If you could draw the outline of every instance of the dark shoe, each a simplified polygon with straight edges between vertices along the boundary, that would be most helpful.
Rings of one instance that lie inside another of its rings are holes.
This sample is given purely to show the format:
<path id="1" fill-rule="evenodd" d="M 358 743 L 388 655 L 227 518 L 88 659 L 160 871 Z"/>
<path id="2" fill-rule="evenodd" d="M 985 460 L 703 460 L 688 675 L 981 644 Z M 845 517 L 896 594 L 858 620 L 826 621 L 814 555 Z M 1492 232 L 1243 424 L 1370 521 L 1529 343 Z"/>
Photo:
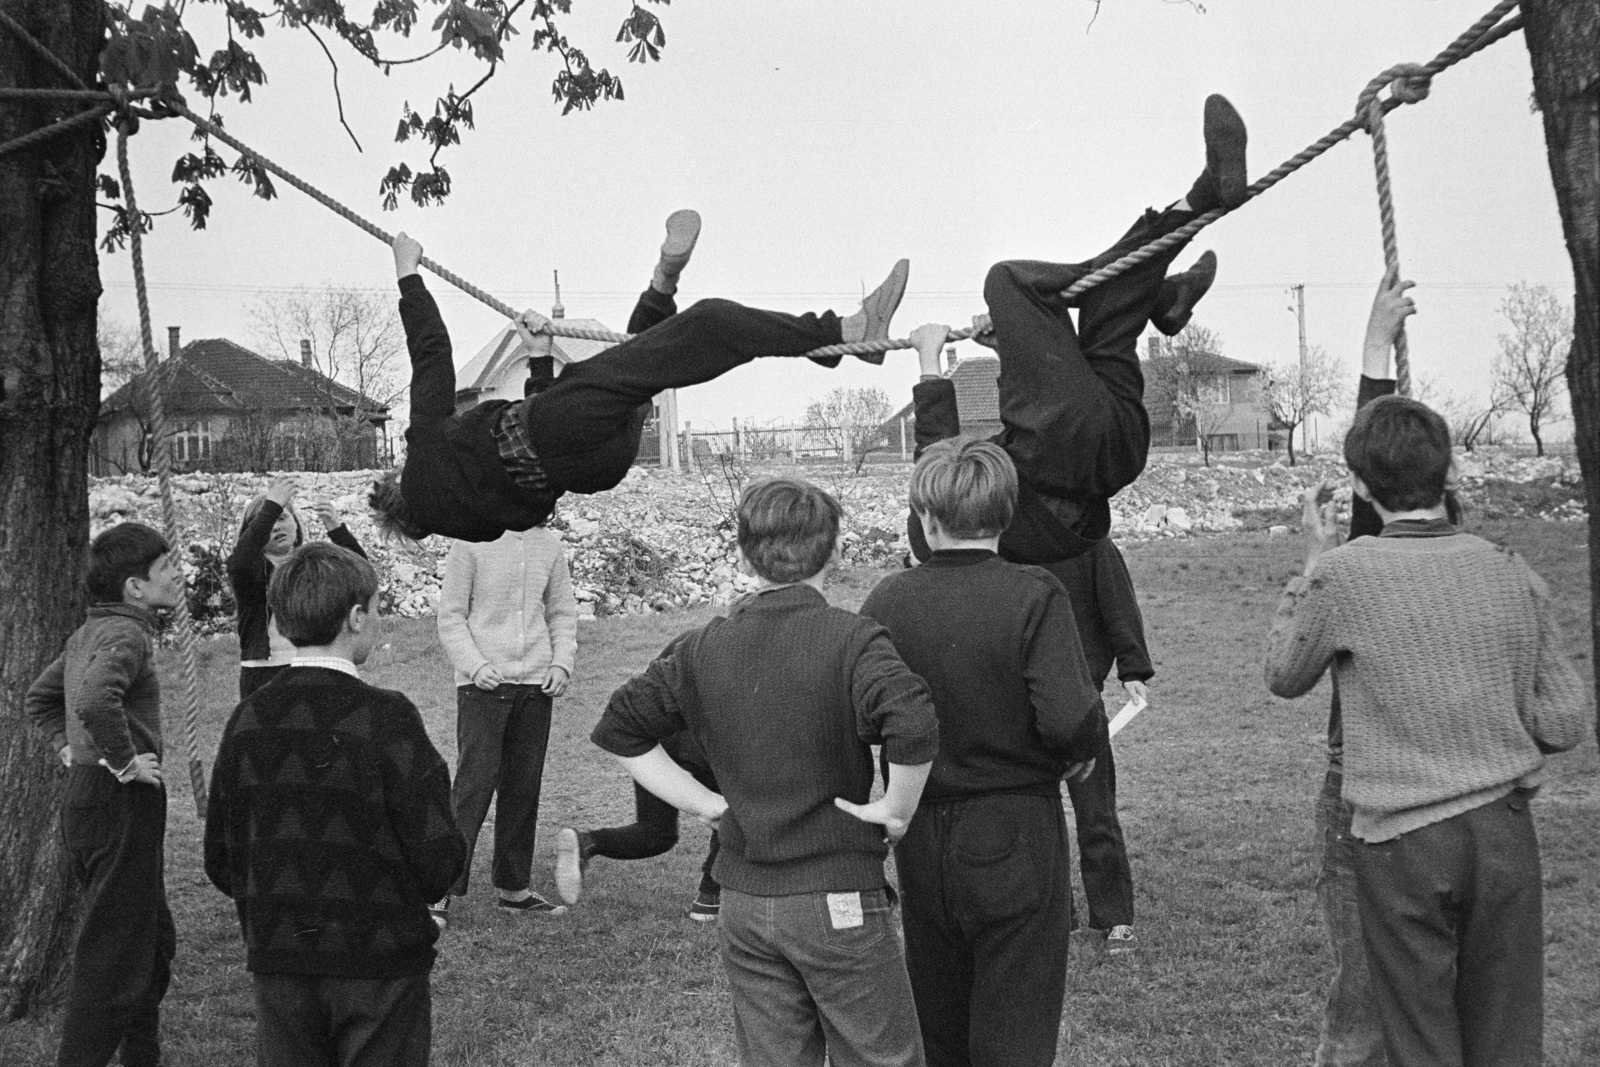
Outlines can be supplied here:
<path id="1" fill-rule="evenodd" d="M 688 917 L 694 921 L 703 923 L 716 921 L 720 914 L 720 891 L 713 893 L 702 891 L 698 892 L 687 913 Z"/>
<path id="2" fill-rule="evenodd" d="M 837 367 L 842 363 L 842 356 L 813 356 L 808 358 L 816 364 L 832 369 Z"/>
<path id="3" fill-rule="evenodd" d="M 1151 319 L 1152 325 L 1167 336 L 1175 336 L 1189 323 L 1195 306 L 1213 284 L 1217 268 L 1217 258 L 1214 252 L 1208 250 L 1202 254 L 1193 266 L 1181 273 L 1169 276 L 1163 280 Z"/>
<path id="4" fill-rule="evenodd" d="M 1198 214 L 1220 207 L 1232 210 L 1245 202 L 1248 186 L 1246 164 L 1247 132 L 1244 122 L 1229 101 L 1221 95 L 1213 94 L 1205 100 L 1203 126 L 1206 151 L 1206 167 L 1187 195 L 1191 209 Z"/>
<path id="5" fill-rule="evenodd" d="M 449 918 L 449 909 L 451 899 L 448 895 L 428 908 L 429 915 L 441 932 L 448 926 Z"/>
<path id="6" fill-rule="evenodd" d="M 554 904 L 536 893 L 530 892 L 528 896 L 519 900 L 509 900 L 502 896 L 497 901 L 497 907 L 506 912 L 520 914 L 534 913 L 554 917 L 565 915 L 569 909 L 564 905 Z"/>
<path id="7" fill-rule="evenodd" d="M 888 339 L 891 320 L 905 292 L 909 274 L 909 260 L 903 259 L 896 263 L 885 280 L 863 300 L 859 314 L 864 318 L 864 335 L 861 340 L 870 342 Z M 860 354 L 857 358 L 872 364 L 883 364 L 885 353 Z"/>
<path id="8" fill-rule="evenodd" d="M 558 832 L 556 844 L 556 855 L 554 876 L 558 895 L 563 902 L 570 905 L 579 902 L 583 888 L 583 879 L 588 859 L 579 832 L 571 828 L 564 828 Z"/>

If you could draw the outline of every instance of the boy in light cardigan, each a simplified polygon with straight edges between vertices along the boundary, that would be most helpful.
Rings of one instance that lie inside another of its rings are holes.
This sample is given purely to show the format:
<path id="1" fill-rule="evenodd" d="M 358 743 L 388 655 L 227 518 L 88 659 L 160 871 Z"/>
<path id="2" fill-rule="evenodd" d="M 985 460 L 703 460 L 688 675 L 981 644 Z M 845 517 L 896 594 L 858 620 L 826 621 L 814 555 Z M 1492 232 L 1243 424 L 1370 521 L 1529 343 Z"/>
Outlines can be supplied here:
<path id="1" fill-rule="evenodd" d="M 467 842 L 469 858 L 450 894 L 464 896 L 469 884 L 470 858 L 492 797 L 497 797 L 492 879 L 501 909 L 509 912 L 561 915 L 566 909 L 531 891 L 529 886 L 543 770 L 551 722 L 553 698 L 564 694 L 572 676 L 576 649 L 577 609 L 561 539 L 543 525 L 519 532 L 512 531 L 491 542 L 455 541 L 448 556 L 438 616 L 438 634 L 455 670 L 458 704 L 457 737 L 458 761 L 452 799 L 456 819 Z M 433 907 L 434 920 L 442 927 L 448 922 L 448 895 Z"/>

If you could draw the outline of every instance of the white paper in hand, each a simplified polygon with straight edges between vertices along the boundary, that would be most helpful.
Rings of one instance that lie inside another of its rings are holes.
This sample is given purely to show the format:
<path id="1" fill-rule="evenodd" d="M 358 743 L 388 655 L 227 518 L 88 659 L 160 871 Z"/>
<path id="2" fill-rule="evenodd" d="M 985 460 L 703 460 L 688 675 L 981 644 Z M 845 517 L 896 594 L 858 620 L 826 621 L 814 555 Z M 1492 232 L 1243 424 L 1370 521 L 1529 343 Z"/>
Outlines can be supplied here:
<path id="1" fill-rule="evenodd" d="M 1108 736 L 1113 737 L 1135 717 L 1149 705 L 1145 699 L 1137 699 L 1129 702 L 1112 718 L 1108 726 Z"/>

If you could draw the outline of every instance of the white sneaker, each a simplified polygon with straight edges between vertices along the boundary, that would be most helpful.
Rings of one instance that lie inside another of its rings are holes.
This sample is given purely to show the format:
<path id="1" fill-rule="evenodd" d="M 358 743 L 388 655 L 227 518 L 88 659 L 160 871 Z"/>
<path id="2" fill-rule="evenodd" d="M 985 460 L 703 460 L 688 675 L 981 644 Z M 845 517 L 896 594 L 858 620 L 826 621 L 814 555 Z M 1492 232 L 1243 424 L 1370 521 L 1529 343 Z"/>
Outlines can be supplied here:
<path id="1" fill-rule="evenodd" d="M 1137 943 L 1133 928 L 1129 925 L 1118 925 L 1111 928 L 1106 939 L 1106 951 L 1108 955 L 1121 955 L 1133 953 L 1137 948 Z"/>

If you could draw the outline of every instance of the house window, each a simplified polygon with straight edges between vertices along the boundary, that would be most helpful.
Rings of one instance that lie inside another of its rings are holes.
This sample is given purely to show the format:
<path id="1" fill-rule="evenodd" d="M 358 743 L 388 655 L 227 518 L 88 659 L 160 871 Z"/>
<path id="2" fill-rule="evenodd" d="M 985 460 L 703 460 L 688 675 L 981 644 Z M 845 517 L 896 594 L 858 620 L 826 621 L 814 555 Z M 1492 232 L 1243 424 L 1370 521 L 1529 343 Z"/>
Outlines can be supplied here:
<path id="1" fill-rule="evenodd" d="M 174 439 L 174 457 L 175 461 L 192 463 L 210 459 L 212 442 L 209 419 L 199 419 L 180 423 Z"/>

